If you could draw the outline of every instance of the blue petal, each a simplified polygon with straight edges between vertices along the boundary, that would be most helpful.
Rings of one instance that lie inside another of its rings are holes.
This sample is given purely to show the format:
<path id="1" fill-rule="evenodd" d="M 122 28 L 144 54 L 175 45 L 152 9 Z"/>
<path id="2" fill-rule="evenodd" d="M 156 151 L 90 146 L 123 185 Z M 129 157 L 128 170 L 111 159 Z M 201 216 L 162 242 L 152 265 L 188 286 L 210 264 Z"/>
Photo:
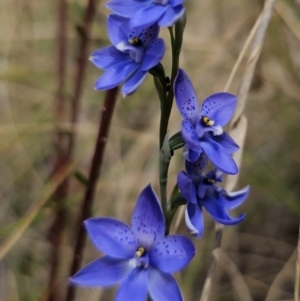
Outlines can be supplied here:
<path id="1" fill-rule="evenodd" d="M 131 94 L 137 90 L 137 89 L 141 84 L 144 80 L 147 74 L 147 71 L 142 71 L 141 67 L 140 69 L 139 67 L 130 77 L 124 84 L 121 91 L 124 97 L 125 96 Z"/>
<path id="2" fill-rule="evenodd" d="M 98 249 L 112 257 L 119 258 L 128 259 L 133 257 L 139 245 L 134 233 L 126 224 L 116 219 L 107 217 L 102 217 L 98 218 L 90 218 L 84 222 L 87 229 L 89 235 L 91 239 Z"/>
<path id="3" fill-rule="evenodd" d="M 168 273 L 165 273 L 153 268 L 149 268 L 149 280 L 148 287 L 151 298 L 154 301 L 183 301 L 183 300 L 180 289 L 176 281 L 172 275 Z"/>
<path id="4" fill-rule="evenodd" d="M 247 197 L 250 191 L 250 186 L 246 186 L 246 187 L 238 191 L 224 194 L 222 192 L 220 197 L 225 208 L 228 209 L 233 209 L 237 207 L 242 203 L 244 202 L 244 201 Z"/>
<path id="5" fill-rule="evenodd" d="M 133 1 L 126 1 L 126 5 L 124 4 L 124 0 L 114 0 L 107 2 L 105 6 L 112 11 L 117 14 L 121 16 L 129 18 L 135 14 L 138 11 L 149 5 L 150 1 L 139 1 L 141 2 Z"/>
<path id="6" fill-rule="evenodd" d="M 108 256 L 103 257 L 95 260 L 87 265 L 74 275 L 70 279 L 71 283 L 73 284 L 87 286 L 108 286 L 116 284 L 120 282 L 128 275 L 132 268 L 127 260 L 123 260 L 112 258 Z"/>
<path id="7" fill-rule="evenodd" d="M 143 61 L 142 64 L 142 70 L 147 71 L 158 64 L 162 59 L 164 55 L 165 51 L 165 45 L 163 39 L 159 38 L 158 38 L 154 40 L 146 51 L 144 55 Z"/>
<path id="8" fill-rule="evenodd" d="M 119 288 L 116 294 L 115 301 L 123 301 L 127 300 L 134 301 L 143 301 L 146 299 L 147 293 L 147 286 L 149 274 L 149 270 L 147 269 L 143 269 L 135 268 L 129 275 L 122 283 Z"/>
<path id="9" fill-rule="evenodd" d="M 205 196 L 207 189 L 210 189 L 214 186 L 210 184 L 206 184 L 205 180 L 206 180 L 205 178 L 204 181 L 201 182 L 198 186 L 197 193 L 198 197 L 202 199 Z"/>
<path id="10" fill-rule="evenodd" d="M 128 31 L 129 33 L 128 24 L 128 19 L 122 17 L 117 15 L 109 15 L 107 23 L 107 27 L 109 38 L 111 42 L 114 46 L 117 46 L 120 42 L 129 40 L 128 39 Z"/>
<path id="11" fill-rule="evenodd" d="M 168 8 L 168 6 L 166 6 L 158 4 L 152 4 L 148 6 L 141 10 L 140 10 L 132 16 L 129 22 L 130 27 L 132 28 L 145 27 L 149 27 L 160 19 L 160 18 Z"/>
<path id="12" fill-rule="evenodd" d="M 190 119 L 192 124 L 195 124 L 196 120 L 199 118 L 198 113 L 198 106 L 196 94 L 189 78 L 185 72 L 180 68 L 174 82 L 174 93 L 178 109 L 183 118 Z"/>
<path id="13" fill-rule="evenodd" d="M 117 86 L 118 85 L 131 75 L 136 69 L 138 69 L 139 65 L 133 61 L 127 62 L 126 61 L 117 64 L 113 66 L 104 73 L 97 81 L 95 85 L 95 89 L 98 90 L 105 90 L 110 89 Z"/>
<path id="14" fill-rule="evenodd" d="M 175 7 L 171 7 L 171 5 L 168 9 L 160 19 L 158 23 L 159 26 L 164 27 L 169 27 L 173 25 L 181 18 L 185 11 L 185 9 L 183 5 L 179 5 Z"/>
<path id="15" fill-rule="evenodd" d="M 232 117 L 236 106 L 237 100 L 236 96 L 233 95 L 229 93 L 221 92 L 219 93 L 213 94 L 204 100 L 201 110 L 201 116 L 207 116 L 212 120 L 214 120 L 216 125 L 218 125 L 223 126 L 227 124 Z"/>
<path id="16" fill-rule="evenodd" d="M 179 172 L 178 176 L 177 177 L 177 181 L 178 187 L 181 192 L 183 196 L 187 201 L 192 203 L 195 204 L 197 203 L 197 193 L 195 185 L 194 186 L 193 182 L 190 177 L 187 176 L 185 172 Z"/>
<path id="17" fill-rule="evenodd" d="M 169 273 L 173 273 L 178 271 L 185 267 L 192 259 L 196 252 L 195 248 L 191 240 L 184 236 L 180 235 L 168 235 L 157 242 L 153 247 L 150 253 L 150 264 L 153 265 L 161 271 Z"/>
<path id="18" fill-rule="evenodd" d="M 205 136 L 201 138 L 200 143 L 201 147 L 208 157 L 217 168 L 223 172 L 229 174 L 237 174 L 238 172 L 238 168 L 235 162 L 231 156 L 226 151 L 223 146 L 217 143 L 213 140 Z"/>
<path id="19" fill-rule="evenodd" d="M 199 151 L 197 150 L 201 149 L 200 143 L 196 134 L 195 129 L 192 123 L 189 119 L 186 119 L 182 121 L 181 130 L 182 137 L 188 147 L 194 150 L 195 151 Z M 198 159 L 198 158 L 199 157 L 195 158 Z"/>
<path id="20" fill-rule="evenodd" d="M 185 163 L 186 170 L 189 175 L 198 176 L 200 176 L 200 180 L 207 165 L 208 161 L 208 159 L 204 152 L 202 152 L 199 157 L 196 161 L 192 162 L 186 160 Z"/>
<path id="21" fill-rule="evenodd" d="M 132 225 L 132 229 L 136 235 L 139 239 L 140 246 L 150 250 L 156 241 L 160 239 L 164 236 L 165 228 L 165 222 L 162 210 L 156 195 L 149 184 L 149 185 L 145 187 L 138 198 L 136 206 L 133 213 L 131 221 Z"/>
<path id="22" fill-rule="evenodd" d="M 242 214 L 236 218 L 232 218 L 227 214 L 226 210 L 221 202 L 206 195 L 205 199 L 201 199 L 201 203 L 212 217 L 218 222 L 225 225 L 232 225 L 236 224 L 240 222 L 244 219 L 245 215 L 246 214 Z"/>
<path id="23" fill-rule="evenodd" d="M 113 46 L 108 46 L 95 51 L 91 54 L 89 58 L 92 63 L 97 67 L 104 70 L 107 70 L 114 65 L 125 61 L 131 60 L 128 54 L 123 53 L 118 50 Z"/>
<path id="24" fill-rule="evenodd" d="M 185 145 L 183 149 L 183 155 L 185 159 L 186 160 L 191 162 L 195 162 L 199 157 L 202 152 L 202 150 L 199 146 L 199 149 L 195 151 L 191 149 L 186 145 Z"/>
<path id="25" fill-rule="evenodd" d="M 172 7 L 178 6 L 178 5 L 182 4 L 185 0 L 170 0 L 169 3 Z"/>
<path id="26" fill-rule="evenodd" d="M 136 29 L 139 39 L 141 39 L 145 48 L 147 48 L 157 39 L 159 32 L 159 28 L 158 24 L 154 24 L 147 28 L 142 28 Z"/>
<path id="27" fill-rule="evenodd" d="M 211 135 L 213 134 L 209 134 L 210 138 L 222 145 L 226 150 L 229 153 L 227 154 L 232 154 L 239 150 L 239 147 L 231 137 L 225 132 L 223 132 L 223 134 L 216 136 Z"/>
<path id="28" fill-rule="evenodd" d="M 204 229 L 204 222 L 203 215 L 201 207 L 199 204 L 194 204 L 188 203 L 185 210 L 185 220 L 186 224 L 190 231 L 192 235 L 198 238 L 202 236 Z"/>

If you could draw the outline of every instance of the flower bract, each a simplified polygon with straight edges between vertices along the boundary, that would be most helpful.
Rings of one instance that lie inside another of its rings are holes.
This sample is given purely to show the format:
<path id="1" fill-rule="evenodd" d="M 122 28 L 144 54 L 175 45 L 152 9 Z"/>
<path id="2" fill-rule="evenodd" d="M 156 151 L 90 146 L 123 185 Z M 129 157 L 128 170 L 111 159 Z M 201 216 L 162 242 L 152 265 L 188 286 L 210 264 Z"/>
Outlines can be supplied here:
<path id="1" fill-rule="evenodd" d="M 124 301 L 129 299 L 135 301 L 145 301 L 148 291 L 153 301 L 182 301 L 182 296 L 180 290 L 174 278 L 171 274 L 181 269 L 187 265 L 195 254 L 195 250 L 194 246 L 190 240 L 184 236 L 178 235 L 172 235 L 164 236 L 165 230 L 165 222 L 163 214 L 156 195 L 149 184 L 141 193 L 139 197 L 131 219 L 131 227 L 116 219 L 107 217 L 90 218 L 85 223 L 89 236 L 98 249 L 107 255 L 92 262 L 83 268 L 76 274 L 70 278 L 71 283 L 86 286 L 108 286 L 121 283 L 116 294 L 115 301 Z"/>
<path id="2" fill-rule="evenodd" d="M 110 9 L 114 13 L 124 17 L 130 18 L 130 22 L 129 24 L 131 28 L 135 28 L 149 26 L 155 23 L 162 27 L 168 27 L 172 26 L 175 22 L 181 18 L 185 11 L 183 4 L 184 0 L 126 0 L 128 1 L 120 0 L 111 0 L 105 6 Z"/>
<path id="3" fill-rule="evenodd" d="M 93 64 L 106 72 L 98 79 L 95 85 L 95 90 L 106 90 L 115 87 L 124 82 L 121 92 L 124 96 L 133 93 L 140 85 L 144 80 L 148 71 L 159 63 L 163 57 L 165 52 L 165 45 L 162 39 L 158 38 L 159 28 L 156 23 L 146 28 L 134 29 L 130 29 L 128 23 L 130 19 L 115 15 L 108 16 L 108 33 L 112 46 L 105 47 L 95 51 L 91 54 L 90 59 Z"/>
<path id="4" fill-rule="evenodd" d="M 184 71 L 180 68 L 174 83 L 174 92 L 177 106 L 183 118 L 181 129 L 182 136 L 185 141 L 184 155 L 187 161 L 195 162 L 203 151 L 216 167 L 224 173 L 235 174 L 239 171 L 231 155 L 240 148 L 227 133 L 223 131 L 223 127 L 230 121 L 235 109 L 237 100 L 236 96 L 229 93 L 222 92 L 210 95 L 203 101 L 200 111 L 198 105 L 196 94 L 189 78 Z"/>
<path id="5" fill-rule="evenodd" d="M 250 188 L 248 186 L 236 192 L 229 193 L 224 189 L 217 186 L 217 183 L 222 181 L 222 174 L 219 170 L 215 169 L 204 175 L 204 169 L 207 163 L 206 155 L 203 152 L 197 161 L 193 162 L 186 161 L 186 171 L 179 172 L 177 179 L 177 183 L 182 195 L 187 201 L 185 216 L 186 223 L 192 234 L 197 237 L 201 237 L 204 229 L 204 224 L 202 208 L 204 207 L 209 214 L 218 222 L 225 225 L 234 225 L 244 220 L 245 214 L 242 214 L 234 219 L 228 215 L 227 211 L 235 208 L 241 204 L 245 200 L 249 193 Z"/>

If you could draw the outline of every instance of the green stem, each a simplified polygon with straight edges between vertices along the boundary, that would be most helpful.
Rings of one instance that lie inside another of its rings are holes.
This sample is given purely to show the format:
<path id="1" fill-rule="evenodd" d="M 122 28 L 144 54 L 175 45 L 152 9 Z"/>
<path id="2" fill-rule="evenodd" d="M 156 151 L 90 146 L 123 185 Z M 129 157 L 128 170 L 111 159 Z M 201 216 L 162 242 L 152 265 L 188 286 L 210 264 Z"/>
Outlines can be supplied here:
<path id="1" fill-rule="evenodd" d="M 169 232 L 168 217 L 167 190 L 168 170 L 171 158 L 171 153 L 168 140 L 167 133 L 169 121 L 170 116 L 172 108 L 174 95 L 173 87 L 176 75 L 177 75 L 179 67 L 179 59 L 180 55 L 183 36 L 184 29 L 186 21 L 185 16 L 179 21 L 175 25 L 175 36 L 174 34 L 173 27 L 170 27 L 169 30 L 172 48 L 172 63 L 171 78 L 170 85 L 168 93 L 164 95 L 164 99 L 161 99 L 161 108 L 160 131 L 160 147 L 161 151 L 160 156 L 160 190 L 161 202 L 163 211 L 167 225 L 166 230 L 166 236 Z"/>

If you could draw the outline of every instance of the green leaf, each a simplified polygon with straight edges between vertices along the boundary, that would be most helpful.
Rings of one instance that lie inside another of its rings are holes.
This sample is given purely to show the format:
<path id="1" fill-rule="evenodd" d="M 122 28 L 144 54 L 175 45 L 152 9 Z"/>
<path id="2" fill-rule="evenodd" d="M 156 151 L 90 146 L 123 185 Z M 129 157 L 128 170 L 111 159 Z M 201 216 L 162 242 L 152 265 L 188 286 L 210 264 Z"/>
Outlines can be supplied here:
<path id="1" fill-rule="evenodd" d="M 181 132 L 180 130 L 179 132 L 178 132 L 172 136 L 169 140 L 169 144 L 171 151 L 173 151 L 183 147 L 185 144 L 185 142 L 182 137 Z"/>

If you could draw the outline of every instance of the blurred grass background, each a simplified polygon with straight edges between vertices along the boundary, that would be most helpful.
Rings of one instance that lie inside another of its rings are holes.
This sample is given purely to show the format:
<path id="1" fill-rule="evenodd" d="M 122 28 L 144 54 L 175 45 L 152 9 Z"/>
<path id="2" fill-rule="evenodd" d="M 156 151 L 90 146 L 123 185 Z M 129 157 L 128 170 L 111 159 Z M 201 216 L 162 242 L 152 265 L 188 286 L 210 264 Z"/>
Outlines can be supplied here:
<path id="1" fill-rule="evenodd" d="M 295 257 L 300 209 L 299 201 L 300 125 L 300 1 L 277 1 L 275 12 L 270 23 L 247 103 L 246 114 L 249 123 L 238 189 L 250 183 L 252 192 L 244 205 L 231 215 L 247 212 L 246 220 L 238 226 L 225 228 L 222 244 L 224 255 L 217 268 L 210 300 L 248 300 L 250 294 L 253 301 L 266 300 L 293 300 Z M 58 1 L 14 0 L 1 0 L 0 7 L 0 242 L 18 229 L 20 220 L 31 205 L 36 203 L 52 171 L 57 150 L 54 141 L 54 132 L 57 127 L 70 131 L 67 115 L 64 122 L 57 124 L 54 105 L 58 83 L 57 76 L 57 37 Z M 149 75 L 145 82 L 135 94 L 125 99 L 119 97 L 114 115 L 100 180 L 98 184 L 93 210 L 94 215 L 110 215 L 128 222 L 138 194 L 150 181 L 158 194 L 158 143 L 159 103 Z M 186 1 L 188 19 L 182 48 L 181 65 L 191 77 L 200 101 L 210 94 L 223 89 L 240 51 L 263 5 L 263 1 L 231 0 L 226 1 L 212 0 L 190 1 Z M 47 300 L 47 286 L 49 274 L 51 245 L 49 233 L 57 205 L 50 198 L 26 231 L 0 262 L 0 300 L 11 301 Z M 76 146 L 73 160 L 77 171 L 88 174 L 105 92 L 94 91 L 93 85 L 102 72 L 89 63 L 84 81 L 84 90 L 81 99 L 79 121 L 76 127 Z M 198 252 L 191 265 L 177 275 L 186 301 L 199 300 L 210 259 L 214 233 L 214 223 L 207 214 L 204 238 L 195 241 Z M 66 289 L 70 260 L 74 243 L 74 224 L 78 214 L 85 187 L 72 175 L 69 195 L 66 201 L 68 212 L 63 239 L 62 259 L 57 280 L 62 294 Z M 67 27 L 67 73 L 65 94 L 69 108 L 73 91 L 74 69 L 78 48 L 78 27 L 81 23 L 86 2 L 82 0 L 69 0 Z M 106 31 L 106 17 L 108 13 L 104 8 L 104 1 L 99 1 L 96 18 L 93 25 L 89 52 L 109 44 Z M 76 300 L 113 300 L 114 288 L 104 290 L 79 288 Z M 175 183 L 177 172 L 183 169 L 182 151 L 176 151 L 170 167 L 169 192 Z M 169 127 L 171 136 L 180 129 L 180 117 L 174 107 Z M 170 47 L 167 30 L 162 28 L 161 33 L 167 43 L 167 52 L 163 62 L 166 70 L 170 70 Z M 87 241 L 84 264 L 98 256 L 99 252 Z M 236 93 L 243 70 L 242 64 L 229 92 Z M 182 220 L 179 232 L 189 235 Z"/>

